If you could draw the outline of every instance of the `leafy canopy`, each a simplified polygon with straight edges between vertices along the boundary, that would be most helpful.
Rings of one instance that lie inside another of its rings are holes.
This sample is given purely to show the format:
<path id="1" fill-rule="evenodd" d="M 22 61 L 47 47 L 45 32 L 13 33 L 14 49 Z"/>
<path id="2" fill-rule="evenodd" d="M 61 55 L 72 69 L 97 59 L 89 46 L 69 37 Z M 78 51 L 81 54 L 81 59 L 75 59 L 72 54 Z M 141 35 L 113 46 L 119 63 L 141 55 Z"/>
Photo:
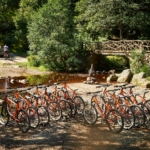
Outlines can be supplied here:
<path id="1" fill-rule="evenodd" d="M 28 25 L 28 36 L 27 36 L 29 43 L 30 50 L 30 54 L 34 55 L 38 55 L 39 57 L 44 63 L 46 65 L 52 70 L 65 71 L 76 71 L 81 69 L 82 67 L 83 60 L 82 59 L 82 55 L 84 55 L 84 52 L 79 53 L 79 49 L 80 43 L 76 35 L 76 32 L 74 28 L 73 15 L 72 10 L 71 12 L 70 6 L 71 6 L 68 0 L 61 0 L 53 1 L 51 0 L 41 8 L 39 10 L 32 18 L 30 23 Z"/>

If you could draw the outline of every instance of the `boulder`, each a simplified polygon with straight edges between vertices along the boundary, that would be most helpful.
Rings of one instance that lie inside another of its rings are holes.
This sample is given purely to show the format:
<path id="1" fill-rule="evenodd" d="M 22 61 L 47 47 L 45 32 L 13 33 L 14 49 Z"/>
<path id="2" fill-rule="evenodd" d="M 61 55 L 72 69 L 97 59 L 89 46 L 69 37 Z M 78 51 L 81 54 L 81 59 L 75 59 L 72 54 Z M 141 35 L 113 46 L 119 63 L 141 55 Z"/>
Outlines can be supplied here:
<path id="1" fill-rule="evenodd" d="M 116 74 L 112 74 L 108 76 L 106 80 L 107 82 L 107 83 L 115 81 L 117 81 L 118 77 Z"/>
<path id="2" fill-rule="evenodd" d="M 145 78 L 143 78 L 139 80 L 134 84 L 138 84 L 137 85 L 142 87 L 145 88 L 150 88 L 150 81 L 149 81 Z"/>
<path id="3" fill-rule="evenodd" d="M 123 70 L 119 77 L 118 76 L 117 82 L 128 82 L 129 83 L 131 81 L 132 73 L 130 69 L 125 69 L 127 70 Z"/>
<path id="4" fill-rule="evenodd" d="M 145 73 L 143 72 L 141 72 L 137 74 L 134 74 L 132 78 L 131 83 L 136 84 L 138 83 L 138 81 L 145 77 Z"/>
<path id="5" fill-rule="evenodd" d="M 150 81 L 148 81 L 145 77 L 145 73 L 143 72 L 141 72 L 137 74 L 134 74 L 132 79 L 131 82 L 133 84 L 135 84 L 144 88 L 150 88 Z"/>

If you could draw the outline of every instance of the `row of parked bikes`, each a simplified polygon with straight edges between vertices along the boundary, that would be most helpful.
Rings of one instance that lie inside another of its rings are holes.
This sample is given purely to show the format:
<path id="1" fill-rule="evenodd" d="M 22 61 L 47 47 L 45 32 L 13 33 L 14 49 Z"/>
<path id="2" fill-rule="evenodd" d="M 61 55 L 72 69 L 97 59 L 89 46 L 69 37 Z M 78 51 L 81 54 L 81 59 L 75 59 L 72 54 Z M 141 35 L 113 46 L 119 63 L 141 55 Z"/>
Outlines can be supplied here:
<path id="1" fill-rule="evenodd" d="M 90 95 L 90 103 L 86 104 L 82 97 L 77 93 L 77 89 L 73 89 L 69 86 L 67 82 L 69 79 L 66 80 L 62 80 L 57 83 L 46 85 L 41 84 L 39 85 L 35 85 L 25 88 L 7 89 L 6 93 L 2 92 L 0 93 L 3 100 L 0 106 L 0 123 L 5 126 L 12 120 L 16 121 L 20 130 L 25 134 L 31 128 L 37 128 L 40 124 L 47 125 L 51 120 L 58 121 L 65 118 L 66 119 L 77 116 L 77 114 L 82 116 L 85 122 L 91 125 L 95 124 L 99 118 L 108 125 L 109 130 L 114 133 L 120 133 L 124 129 L 128 130 L 134 127 L 139 127 L 144 125 L 148 123 L 150 118 L 150 100 L 147 100 L 145 96 L 149 91 L 147 90 L 142 91 L 142 93 L 137 93 L 133 90 L 135 86 L 126 84 L 115 85 L 110 91 L 108 87 L 112 84 L 102 84 L 95 87 L 100 89 L 95 92 L 89 92 L 85 94 Z M 57 86 L 61 83 L 62 87 Z"/>
<path id="2" fill-rule="evenodd" d="M 95 88 L 97 88 L 101 89 L 95 92 L 91 92 L 87 93 L 92 95 L 92 96 L 90 104 L 86 105 L 84 109 L 84 118 L 88 124 L 92 124 L 91 125 L 96 123 L 99 116 L 106 124 L 108 124 L 109 129 L 114 133 L 120 133 L 123 129 L 128 130 L 134 127 L 138 127 L 146 125 L 149 122 L 150 118 L 150 100 L 146 100 L 146 94 L 150 91 L 146 89 L 140 92 L 135 92 L 135 90 L 133 90 L 136 85 L 131 85 L 127 83 L 123 83 L 125 84 L 119 84 L 113 85 L 113 88 L 108 88 L 112 85 L 110 84 L 99 85 Z"/>
<path id="3" fill-rule="evenodd" d="M 4 125 L 6 125 L 11 121 L 13 120 L 17 122 L 18 126 L 23 133 L 26 133 L 30 128 L 34 128 L 38 127 L 39 124 L 46 125 L 52 120 L 57 121 L 63 118 L 67 119 L 76 115 L 77 114 L 82 114 L 85 104 L 84 100 L 79 96 L 76 94 L 77 89 L 71 89 L 67 84 L 66 80 L 57 83 L 46 85 L 34 85 L 27 88 L 7 89 L 7 91 L 4 95 L 3 91 L 1 94 L 1 99 L 3 96 L 3 101 L 0 105 L 0 123 Z M 63 87 L 58 87 L 59 83 L 63 83 Z M 48 87 L 53 87 L 51 91 L 50 91 Z M 68 88 L 70 88 L 71 92 L 69 92 Z"/>

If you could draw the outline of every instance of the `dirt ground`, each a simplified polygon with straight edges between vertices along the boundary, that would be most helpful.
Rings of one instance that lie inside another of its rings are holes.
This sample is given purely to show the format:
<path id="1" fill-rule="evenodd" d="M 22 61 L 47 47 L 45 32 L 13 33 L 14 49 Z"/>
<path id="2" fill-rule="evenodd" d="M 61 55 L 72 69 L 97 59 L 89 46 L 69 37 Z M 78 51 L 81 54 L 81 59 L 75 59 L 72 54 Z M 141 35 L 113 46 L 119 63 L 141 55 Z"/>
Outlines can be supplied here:
<path id="1" fill-rule="evenodd" d="M 84 121 L 82 116 L 76 116 L 67 120 L 61 120 L 57 122 L 52 121 L 46 126 L 39 126 L 38 128 L 29 130 L 27 133 L 22 133 L 17 126 L 16 123 L 12 122 L 8 126 L 4 126 L 0 125 L 0 149 L 5 150 L 63 150 L 109 150 L 107 149 L 116 150 L 150 150 L 150 124 L 139 128 L 134 128 L 130 130 L 124 130 L 118 134 L 114 134 L 110 132 L 106 124 L 102 123 L 100 119 L 98 121 L 95 125 L 91 126 L 87 125 Z M 16 62 L 23 62 L 28 60 L 20 57 L 16 57 L 14 61 L 0 59 L 0 77 L 11 76 L 20 76 L 28 74 L 41 74 L 44 72 L 32 70 L 27 68 L 21 68 L 16 65 Z M 86 92 L 92 91 L 96 91 L 96 85 L 89 85 L 81 83 L 74 83 L 69 85 L 73 88 L 78 88 L 78 93 L 82 96 L 86 103 L 89 103 L 90 97 L 86 95 Z M 142 90 L 142 88 L 138 87 L 137 88 L 138 91 Z"/>

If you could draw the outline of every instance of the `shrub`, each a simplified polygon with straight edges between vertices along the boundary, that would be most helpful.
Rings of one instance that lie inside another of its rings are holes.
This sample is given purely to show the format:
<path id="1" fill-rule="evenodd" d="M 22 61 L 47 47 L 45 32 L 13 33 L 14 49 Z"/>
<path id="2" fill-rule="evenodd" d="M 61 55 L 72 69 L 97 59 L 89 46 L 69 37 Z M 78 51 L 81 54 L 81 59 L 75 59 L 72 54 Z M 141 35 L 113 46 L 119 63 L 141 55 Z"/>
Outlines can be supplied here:
<path id="1" fill-rule="evenodd" d="M 39 67 L 41 62 L 40 61 L 39 57 L 36 55 L 31 55 L 27 57 L 29 65 L 30 66 L 35 67 Z"/>
<path id="2" fill-rule="evenodd" d="M 144 51 L 140 52 L 136 50 L 135 50 L 131 52 L 130 59 L 130 68 L 134 74 L 136 73 L 145 72 L 145 73 L 147 77 L 150 76 L 150 67 L 147 63 L 145 59 L 145 52 Z"/>

